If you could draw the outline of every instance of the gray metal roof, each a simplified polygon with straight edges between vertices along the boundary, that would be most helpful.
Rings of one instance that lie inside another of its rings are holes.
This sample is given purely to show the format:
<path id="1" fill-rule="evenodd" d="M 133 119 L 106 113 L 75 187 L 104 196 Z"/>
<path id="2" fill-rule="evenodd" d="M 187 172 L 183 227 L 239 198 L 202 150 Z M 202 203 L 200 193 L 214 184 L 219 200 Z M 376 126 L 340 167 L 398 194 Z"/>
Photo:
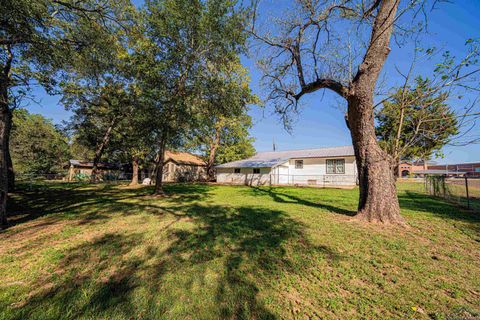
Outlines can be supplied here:
<path id="1" fill-rule="evenodd" d="M 254 167 L 258 168 L 263 167 L 273 167 L 283 163 L 291 159 L 302 158 L 320 158 L 331 157 L 350 156 L 354 156 L 353 146 L 343 146 L 339 147 L 332 147 L 312 149 L 266 152 L 260 152 L 249 158 L 242 160 L 227 163 L 216 166 L 218 168 L 231 168 Z"/>

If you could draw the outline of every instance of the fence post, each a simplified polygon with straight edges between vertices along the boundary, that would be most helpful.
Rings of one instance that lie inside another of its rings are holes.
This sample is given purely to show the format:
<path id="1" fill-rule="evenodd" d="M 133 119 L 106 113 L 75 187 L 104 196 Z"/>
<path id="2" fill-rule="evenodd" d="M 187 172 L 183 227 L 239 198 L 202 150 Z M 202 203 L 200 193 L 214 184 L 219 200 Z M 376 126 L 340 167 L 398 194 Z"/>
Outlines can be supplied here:
<path id="1" fill-rule="evenodd" d="M 447 180 L 446 182 L 447 177 L 445 175 L 444 178 L 442 180 L 443 194 L 443 198 L 446 199 L 447 197 L 446 192 L 446 188 Z"/>
<path id="2" fill-rule="evenodd" d="M 468 178 L 467 176 L 463 177 L 465 178 L 465 186 L 466 190 L 467 202 L 467 208 L 470 209 L 470 202 L 469 195 L 468 182 Z"/>

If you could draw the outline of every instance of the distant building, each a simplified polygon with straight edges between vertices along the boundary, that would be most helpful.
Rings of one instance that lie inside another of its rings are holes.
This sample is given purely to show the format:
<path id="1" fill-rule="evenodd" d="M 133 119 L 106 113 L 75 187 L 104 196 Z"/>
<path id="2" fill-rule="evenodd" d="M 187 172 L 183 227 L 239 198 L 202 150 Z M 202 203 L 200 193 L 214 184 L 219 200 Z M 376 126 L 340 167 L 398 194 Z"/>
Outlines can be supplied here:
<path id="1" fill-rule="evenodd" d="M 423 161 L 410 162 L 404 161 L 399 166 L 399 172 L 401 177 L 412 176 L 436 175 L 457 176 L 480 176 L 480 162 L 465 163 L 449 164 L 438 164 L 434 162 L 428 162 L 424 163 Z"/>
<path id="2" fill-rule="evenodd" d="M 399 168 L 398 172 L 400 177 L 405 177 L 413 175 L 417 172 L 421 170 L 427 170 L 430 163 L 431 162 L 425 162 L 421 160 L 419 161 L 404 161 L 399 164 Z"/>
<path id="3" fill-rule="evenodd" d="M 73 159 L 68 161 L 68 163 L 63 167 L 68 170 L 67 178 L 66 176 L 67 181 L 73 181 L 76 175 L 82 174 L 85 175 L 91 175 L 93 168 L 93 162 L 90 161 L 74 160 Z M 117 174 L 121 173 L 123 168 L 120 165 L 111 163 L 103 162 L 99 162 L 97 165 L 97 173 L 100 175 L 109 174 L 107 173 Z"/>
<path id="4" fill-rule="evenodd" d="M 355 186 L 357 182 L 357 172 L 354 151 L 352 146 L 344 146 L 342 147 L 336 147 L 287 151 L 265 152 L 258 153 L 251 157 L 246 159 L 227 163 L 216 166 L 217 182 L 231 184 L 260 185 L 300 185 L 323 186 Z"/>
<path id="5" fill-rule="evenodd" d="M 480 176 L 480 162 L 471 162 L 470 163 L 466 163 L 444 164 L 438 164 L 429 166 L 428 169 L 434 170 L 438 170 L 452 173 L 459 172 L 457 173 L 462 173 L 467 176 Z"/>
<path id="6" fill-rule="evenodd" d="M 192 153 L 184 152 L 166 151 L 164 161 L 163 180 L 167 182 L 178 182 L 201 181 L 206 181 L 207 175 L 206 162 L 200 157 Z"/>
<path id="7" fill-rule="evenodd" d="M 186 152 L 166 151 L 164 159 L 163 181 L 168 182 L 206 181 L 207 177 L 205 161 L 199 156 Z M 130 164 L 123 165 L 105 162 L 99 162 L 97 165 L 97 172 L 99 176 L 111 175 L 117 179 L 131 179 L 132 169 Z M 68 169 L 66 180 L 71 181 L 75 180 L 77 175 L 91 175 L 93 168 L 93 162 L 89 161 L 75 160 L 69 160 L 68 164 L 63 168 Z M 155 166 L 153 162 L 139 172 L 140 178 L 150 177 L 154 174 Z"/>

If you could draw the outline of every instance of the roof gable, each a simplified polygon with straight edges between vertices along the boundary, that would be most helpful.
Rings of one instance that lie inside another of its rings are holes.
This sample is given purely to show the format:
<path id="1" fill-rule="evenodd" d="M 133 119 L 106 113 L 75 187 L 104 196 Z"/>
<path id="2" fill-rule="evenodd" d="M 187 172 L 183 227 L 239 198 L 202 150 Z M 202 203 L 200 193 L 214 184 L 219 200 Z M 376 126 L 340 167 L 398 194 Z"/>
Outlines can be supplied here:
<path id="1" fill-rule="evenodd" d="M 205 166 L 206 164 L 204 160 L 200 157 L 196 155 L 186 152 L 166 151 L 165 154 L 165 162 L 172 161 L 179 164 L 195 165 L 200 166 Z"/>

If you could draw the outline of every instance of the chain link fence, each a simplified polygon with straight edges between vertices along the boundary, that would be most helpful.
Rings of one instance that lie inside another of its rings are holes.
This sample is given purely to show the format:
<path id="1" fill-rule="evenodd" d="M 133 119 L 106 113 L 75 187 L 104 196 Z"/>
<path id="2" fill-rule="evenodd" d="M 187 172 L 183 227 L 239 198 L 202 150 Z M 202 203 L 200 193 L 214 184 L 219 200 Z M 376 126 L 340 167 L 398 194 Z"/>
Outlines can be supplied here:
<path id="1" fill-rule="evenodd" d="M 469 209 L 480 212 L 480 177 L 457 177 L 435 176 L 428 176 L 424 178 L 424 187 L 426 193 L 433 196 L 442 198 L 466 208 Z"/>

